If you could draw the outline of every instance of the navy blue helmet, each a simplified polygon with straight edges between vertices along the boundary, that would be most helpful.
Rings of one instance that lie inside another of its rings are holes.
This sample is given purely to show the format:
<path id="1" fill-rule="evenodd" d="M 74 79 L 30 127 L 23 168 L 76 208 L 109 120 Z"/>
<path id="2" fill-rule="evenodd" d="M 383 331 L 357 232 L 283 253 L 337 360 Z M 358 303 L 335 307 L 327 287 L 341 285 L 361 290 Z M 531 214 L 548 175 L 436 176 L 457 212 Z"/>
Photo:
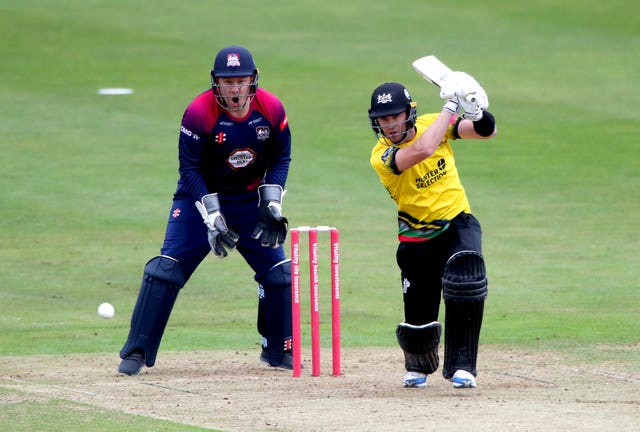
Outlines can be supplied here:
<path id="1" fill-rule="evenodd" d="M 220 105 L 227 110 L 228 105 L 225 99 L 227 98 L 221 96 L 219 89 L 220 85 L 218 81 L 219 78 L 252 77 L 252 81 L 249 85 L 250 88 L 247 101 L 250 101 L 256 93 L 258 86 L 258 69 L 251 54 L 246 48 L 239 46 L 228 46 L 219 51 L 215 58 L 211 72 L 211 80 L 212 88 Z"/>

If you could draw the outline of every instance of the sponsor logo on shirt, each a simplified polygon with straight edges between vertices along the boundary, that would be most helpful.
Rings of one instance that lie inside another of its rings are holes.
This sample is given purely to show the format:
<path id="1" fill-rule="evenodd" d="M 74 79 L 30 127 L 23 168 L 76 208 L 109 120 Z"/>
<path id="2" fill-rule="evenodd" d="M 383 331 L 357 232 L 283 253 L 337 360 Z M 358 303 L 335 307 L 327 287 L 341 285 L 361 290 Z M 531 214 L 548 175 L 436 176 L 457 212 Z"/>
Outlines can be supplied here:
<path id="1" fill-rule="evenodd" d="M 215 137 L 215 142 L 218 144 L 220 144 L 226 141 L 226 133 L 222 132 L 219 132 Z"/>
<path id="2" fill-rule="evenodd" d="M 446 166 L 446 162 L 444 157 L 437 162 L 438 169 L 431 170 L 426 173 L 421 177 L 415 179 L 416 184 L 416 188 L 420 189 L 422 188 L 426 188 L 433 184 L 437 182 L 443 177 L 447 175 Z"/>
<path id="3" fill-rule="evenodd" d="M 234 170 L 244 168 L 252 164 L 256 159 L 256 154 L 253 150 L 245 148 L 246 149 L 238 149 L 231 153 L 227 160 L 228 165 Z"/>
<path id="4" fill-rule="evenodd" d="M 181 133 L 182 133 L 196 140 L 199 140 L 200 138 L 199 136 L 183 126 L 181 126 Z"/>

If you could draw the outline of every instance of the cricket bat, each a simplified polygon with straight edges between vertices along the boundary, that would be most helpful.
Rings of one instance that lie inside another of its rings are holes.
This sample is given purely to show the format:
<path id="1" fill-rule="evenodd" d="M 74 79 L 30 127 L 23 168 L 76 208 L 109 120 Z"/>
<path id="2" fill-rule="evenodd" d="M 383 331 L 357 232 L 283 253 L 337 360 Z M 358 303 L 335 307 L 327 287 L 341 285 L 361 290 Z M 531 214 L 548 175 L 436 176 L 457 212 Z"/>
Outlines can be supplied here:
<path id="1" fill-rule="evenodd" d="M 446 79 L 453 71 L 436 57 L 433 55 L 429 55 L 415 60 L 412 64 L 413 67 L 424 79 L 440 88 Z M 469 94 L 464 98 L 469 102 L 474 103 L 476 98 L 474 94 Z"/>

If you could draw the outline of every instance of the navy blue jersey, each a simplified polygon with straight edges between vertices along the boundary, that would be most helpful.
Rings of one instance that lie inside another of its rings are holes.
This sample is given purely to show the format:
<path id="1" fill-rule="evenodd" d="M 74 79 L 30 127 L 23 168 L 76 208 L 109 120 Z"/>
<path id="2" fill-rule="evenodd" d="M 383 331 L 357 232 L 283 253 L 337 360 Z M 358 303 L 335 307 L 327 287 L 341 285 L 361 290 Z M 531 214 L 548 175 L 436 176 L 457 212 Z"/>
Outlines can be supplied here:
<path id="1" fill-rule="evenodd" d="M 180 175 L 175 197 L 180 198 L 189 196 L 196 202 L 208 193 L 239 194 L 255 191 L 261 183 L 276 184 L 285 187 L 291 156 L 291 136 L 284 107 L 277 97 L 260 87 L 251 102 L 249 113 L 243 119 L 234 119 L 218 106 L 212 90 L 205 91 L 196 97 L 185 110 L 182 120 L 179 141 L 179 169 Z"/>

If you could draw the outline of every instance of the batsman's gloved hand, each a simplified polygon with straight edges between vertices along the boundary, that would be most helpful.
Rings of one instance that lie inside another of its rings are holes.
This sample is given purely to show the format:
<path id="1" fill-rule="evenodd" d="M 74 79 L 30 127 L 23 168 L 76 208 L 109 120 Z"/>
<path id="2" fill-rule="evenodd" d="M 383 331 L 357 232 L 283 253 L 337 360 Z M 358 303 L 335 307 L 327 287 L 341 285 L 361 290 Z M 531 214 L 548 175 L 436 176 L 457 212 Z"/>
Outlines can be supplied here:
<path id="1" fill-rule="evenodd" d="M 485 91 L 479 83 L 470 75 L 464 72 L 458 71 L 454 71 L 446 77 L 441 87 L 440 97 L 448 100 L 444 107 L 453 113 L 453 107 L 452 100 L 458 103 L 455 113 L 466 119 L 474 121 L 481 119 L 484 111 L 489 105 L 488 97 Z"/>
<path id="2" fill-rule="evenodd" d="M 464 72 L 457 71 L 452 74 L 458 86 L 456 92 L 456 96 L 463 111 L 462 117 L 469 120 L 476 121 L 482 118 L 484 110 L 488 108 L 489 104 L 488 96 L 480 84 L 470 75 Z"/>
<path id="3" fill-rule="evenodd" d="M 459 87 L 455 79 L 455 75 L 453 73 L 445 77 L 444 81 L 441 86 L 440 95 L 441 98 L 445 99 L 445 103 L 442 109 L 452 113 L 450 114 L 458 115 L 462 114 L 462 110 L 459 103 L 456 93 Z"/>
<path id="4" fill-rule="evenodd" d="M 259 187 L 259 221 L 252 235 L 253 239 L 259 239 L 262 246 L 276 248 L 285 242 L 288 226 L 288 220 L 282 216 L 282 199 L 284 195 L 283 189 L 280 185 L 274 184 L 264 184 Z"/>
<path id="5" fill-rule="evenodd" d="M 213 253 L 222 259 L 228 255 L 227 250 L 233 250 L 240 236 L 228 228 L 225 220 L 220 210 L 220 206 L 217 193 L 212 193 L 202 197 L 201 201 L 197 201 L 195 204 L 202 216 L 205 224 L 208 229 L 208 240 Z"/>
<path id="6" fill-rule="evenodd" d="M 460 105 L 457 99 L 458 98 L 453 98 L 447 100 L 442 109 L 448 111 L 452 114 L 460 114 L 461 110 Z"/>
<path id="7" fill-rule="evenodd" d="M 456 72 L 453 72 L 442 78 L 443 80 L 440 87 L 440 98 L 447 100 L 456 100 L 456 95 L 460 89 L 460 86 L 457 81 Z"/>
<path id="8" fill-rule="evenodd" d="M 463 119 L 474 121 L 480 120 L 483 116 L 484 111 L 479 105 L 475 99 L 470 100 L 463 98 L 459 98 L 460 113 Z"/>

